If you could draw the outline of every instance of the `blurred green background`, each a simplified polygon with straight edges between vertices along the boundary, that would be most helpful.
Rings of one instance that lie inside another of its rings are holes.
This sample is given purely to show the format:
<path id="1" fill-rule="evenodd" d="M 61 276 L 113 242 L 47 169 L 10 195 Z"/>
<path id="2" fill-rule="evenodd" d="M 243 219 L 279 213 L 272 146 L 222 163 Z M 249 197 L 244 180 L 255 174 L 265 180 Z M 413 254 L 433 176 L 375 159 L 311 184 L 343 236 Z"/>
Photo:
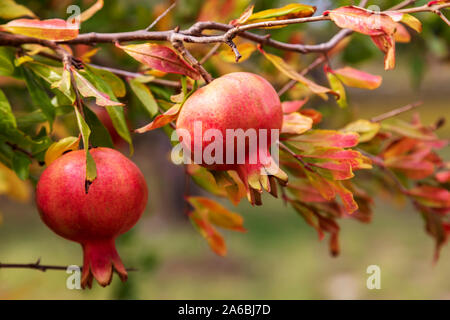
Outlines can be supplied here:
<path id="1" fill-rule="evenodd" d="M 169 141 L 161 131 L 134 137 L 136 148 L 133 158 L 146 177 L 150 192 L 149 204 L 142 219 L 132 231 L 118 239 L 118 250 L 125 264 L 140 270 L 129 274 L 129 281 L 123 285 L 115 275 L 111 287 L 103 289 L 97 285 L 86 291 L 66 289 L 67 274 L 63 271 L 47 271 L 0 269 L 0 299 L 103 299 L 107 298 L 142 299 L 450 299 L 450 250 L 448 246 L 442 249 L 440 262 L 432 264 L 434 241 L 426 235 L 421 217 L 407 202 L 393 201 L 387 196 L 377 196 L 373 220 L 369 225 L 350 220 L 341 221 L 341 255 L 335 259 L 329 255 L 326 240 L 319 242 L 316 233 L 291 209 L 283 206 L 282 202 L 265 197 L 263 207 L 253 208 L 243 201 L 236 209 L 224 201 L 225 206 L 244 215 L 246 234 L 224 232 L 229 252 L 225 259 L 214 255 L 183 213 L 183 168 L 174 166 L 168 159 Z M 383 85 L 375 91 L 349 90 L 350 110 L 340 111 L 333 102 L 311 101 L 311 105 L 322 110 L 328 128 L 338 128 L 352 119 L 367 118 L 418 100 L 425 101 L 419 111 L 425 124 L 433 123 L 440 117 L 449 115 L 450 66 L 449 59 L 450 28 L 433 15 L 420 15 L 424 25 L 423 35 L 414 35 L 411 43 L 398 45 L 396 69 L 387 73 L 383 69 L 382 56 L 366 37 L 355 36 L 342 55 L 332 60 L 333 66 L 350 65 L 383 76 Z M 0 195 L 0 210 L 3 220 L 0 226 L 0 262 L 29 263 L 41 258 L 43 264 L 67 265 L 82 263 L 82 252 L 80 247 L 53 234 L 41 221 L 33 203 L 19 204 Z M 135 30 L 147 26 L 160 11 L 168 6 L 168 2 L 135 0 L 107 0 L 104 9 L 83 25 L 82 32 L 94 31 L 107 32 Z M 288 41 L 293 32 L 301 32 L 302 40 L 309 43 L 327 40 L 337 29 L 328 22 L 270 31 L 275 39 Z M 203 0 L 179 2 L 171 18 L 160 27 L 189 26 L 197 20 Z M 64 17 L 67 4 L 78 3 L 84 9 L 93 1 L 17 1 L 29 5 L 41 18 Z M 110 45 L 104 45 L 93 62 L 132 71 L 137 69 L 137 63 L 119 53 Z M 8 96 L 15 110 L 27 110 L 28 98 L 21 84 L 0 77 L 0 86 Z M 238 67 L 256 73 L 259 67 L 278 89 L 286 80 L 272 70 L 256 55 Z M 373 264 L 381 267 L 381 290 L 368 290 L 366 268 Z M 133 127 L 149 121 L 141 116 L 138 102 L 130 96 L 128 104 Z M 282 6 L 290 1 L 257 1 L 256 10 Z M 353 1 L 302 1 L 318 5 L 322 10 Z M 234 19 L 250 1 L 233 1 L 235 6 L 229 15 Z M 315 57 L 295 55 L 292 59 L 298 62 L 299 68 Z M 220 74 L 223 70 L 212 60 L 205 66 L 214 74 Z M 450 125 L 439 129 L 438 134 L 444 138 L 450 138 Z M 369 1 L 384 8 L 400 1 Z M 193 52 L 199 57 L 207 51 L 203 48 Z M 441 153 L 447 160 L 450 156 L 448 148 Z M 400 116 L 405 119 L 412 117 L 410 113 Z M 217 16 L 225 22 L 230 17 Z M 193 187 L 194 194 L 201 192 Z"/>

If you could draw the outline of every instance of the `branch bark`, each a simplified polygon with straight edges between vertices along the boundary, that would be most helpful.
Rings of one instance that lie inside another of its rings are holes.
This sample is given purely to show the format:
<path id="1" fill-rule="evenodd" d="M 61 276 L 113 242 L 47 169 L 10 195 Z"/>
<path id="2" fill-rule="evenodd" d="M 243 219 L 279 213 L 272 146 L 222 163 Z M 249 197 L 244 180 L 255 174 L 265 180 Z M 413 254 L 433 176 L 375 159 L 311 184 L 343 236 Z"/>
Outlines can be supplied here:
<path id="1" fill-rule="evenodd" d="M 391 118 L 400 114 L 411 110 L 419 106 L 423 103 L 422 101 L 418 101 L 404 106 L 379 115 L 374 117 L 369 120 L 372 122 L 380 122 L 389 118 Z"/>
<path id="2" fill-rule="evenodd" d="M 40 263 L 40 259 L 39 258 L 36 262 L 32 263 L 1 263 L 0 261 L 0 269 L 31 269 L 38 270 L 44 272 L 48 270 L 58 270 L 65 271 L 67 270 L 69 266 L 51 265 L 43 265 Z M 125 270 L 130 271 L 138 271 L 138 269 L 134 268 L 128 268 Z M 78 267 L 81 269 L 82 271 L 82 267 Z"/>

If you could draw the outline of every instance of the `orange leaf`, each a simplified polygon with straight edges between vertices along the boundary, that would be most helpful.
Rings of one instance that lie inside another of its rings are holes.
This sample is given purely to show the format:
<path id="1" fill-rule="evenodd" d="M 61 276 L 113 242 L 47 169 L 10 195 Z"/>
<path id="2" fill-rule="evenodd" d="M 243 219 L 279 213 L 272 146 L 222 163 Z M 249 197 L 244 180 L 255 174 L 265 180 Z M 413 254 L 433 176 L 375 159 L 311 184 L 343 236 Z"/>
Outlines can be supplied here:
<path id="1" fill-rule="evenodd" d="M 181 104 L 175 104 L 163 114 L 159 115 L 150 123 L 145 126 L 135 130 L 135 132 L 140 133 L 144 133 L 164 126 L 177 119 L 179 112 L 181 108 Z"/>
<path id="2" fill-rule="evenodd" d="M 225 241 L 221 234 L 217 232 L 217 230 L 198 212 L 195 211 L 188 214 L 191 221 L 200 233 L 207 241 L 211 249 L 217 254 L 221 256 L 225 256 L 227 252 Z"/>
<path id="3" fill-rule="evenodd" d="M 190 197 L 186 200 L 194 207 L 196 211 L 206 212 L 208 220 L 213 224 L 220 227 L 232 230 L 237 231 L 245 232 L 246 230 L 243 226 L 243 218 L 238 214 L 230 211 L 215 201 L 204 197 Z"/>
<path id="4" fill-rule="evenodd" d="M 76 38 L 79 32 L 79 24 L 66 22 L 65 20 L 59 19 L 40 20 L 34 19 L 17 19 L 11 21 L 4 25 L 0 26 L 0 30 L 6 31 L 14 34 L 18 34 L 46 40 L 61 41 L 70 40 Z"/>
<path id="5" fill-rule="evenodd" d="M 301 109 L 299 112 L 303 115 L 309 117 L 313 120 L 313 124 L 315 124 L 320 123 L 320 122 L 322 119 L 322 115 L 320 112 L 313 109 Z"/>
<path id="6" fill-rule="evenodd" d="M 397 23 L 397 27 L 395 32 L 394 35 L 395 42 L 406 43 L 410 42 L 411 38 L 411 36 L 405 27 L 399 23 Z"/>

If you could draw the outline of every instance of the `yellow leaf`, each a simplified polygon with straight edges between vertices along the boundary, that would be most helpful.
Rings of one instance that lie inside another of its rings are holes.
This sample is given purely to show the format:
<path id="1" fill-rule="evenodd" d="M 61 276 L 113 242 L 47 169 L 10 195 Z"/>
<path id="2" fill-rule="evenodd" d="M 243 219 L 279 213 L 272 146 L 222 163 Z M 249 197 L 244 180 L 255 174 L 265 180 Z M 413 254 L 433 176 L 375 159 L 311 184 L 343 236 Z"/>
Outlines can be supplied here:
<path id="1" fill-rule="evenodd" d="M 254 6 L 253 4 L 249 6 L 245 9 L 245 10 L 240 16 L 239 18 L 234 20 L 230 21 L 230 24 L 235 26 L 238 25 L 244 24 L 249 18 L 253 13 Z"/>
<path id="2" fill-rule="evenodd" d="M 68 151 L 73 151 L 78 149 L 79 145 L 80 139 L 76 137 L 66 137 L 52 144 L 47 150 L 45 156 L 45 162 L 48 167 L 53 161 L 54 161 Z"/>
<path id="3" fill-rule="evenodd" d="M 295 4 L 289 4 L 283 7 L 274 9 L 270 9 L 258 12 L 251 15 L 246 21 L 246 23 L 253 23 L 266 21 L 281 20 L 299 18 L 312 16 L 316 10 L 316 7 L 307 5 L 294 3 Z"/>
<path id="4" fill-rule="evenodd" d="M 283 116 L 282 133 L 295 134 L 301 134 L 307 131 L 312 128 L 313 120 L 309 117 L 307 117 L 303 115 L 298 112 L 293 112 Z"/>
<path id="5" fill-rule="evenodd" d="M 260 50 L 264 55 L 277 69 L 290 78 L 299 82 L 303 84 L 309 88 L 313 92 L 321 97 L 326 100 L 327 98 L 326 93 L 335 94 L 333 95 L 340 96 L 330 89 L 319 85 L 300 74 L 296 71 L 281 58 L 277 56 L 264 52 L 266 51 Z"/>
<path id="6" fill-rule="evenodd" d="M 4 25 L 0 25 L 0 29 L 14 34 L 18 34 L 47 40 L 59 41 L 70 40 L 76 38 L 79 32 L 79 25 L 75 23 L 72 24 L 61 19 L 50 19 L 46 20 L 28 19 L 17 19 L 11 21 Z"/>

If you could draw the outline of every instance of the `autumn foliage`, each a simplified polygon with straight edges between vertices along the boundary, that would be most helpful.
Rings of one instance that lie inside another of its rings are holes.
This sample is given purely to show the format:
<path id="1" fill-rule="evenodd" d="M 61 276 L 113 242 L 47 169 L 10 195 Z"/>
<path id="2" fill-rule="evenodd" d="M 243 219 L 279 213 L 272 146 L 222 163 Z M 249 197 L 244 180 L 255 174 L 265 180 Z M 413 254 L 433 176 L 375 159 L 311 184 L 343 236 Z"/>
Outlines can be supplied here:
<path id="1" fill-rule="evenodd" d="M 264 190 L 293 208 L 306 223 L 316 230 L 320 240 L 327 237 L 331 254 L 339 255 L 339 219 L 354 219 L 366 224 L 371 221 L 377 192 L 389 191 L 407 199 L 424 218 L 426 232 L 436 240 L 435 259 L 450 236 L 450 164 L 440 157 L 439 151 L 448 145 L 448 140 L 438 137 L 435 132 L 442 123 L 423 124 L 416 113 L 409 122 L 397 119 L 396 114 L 415 108 L 415 104 L 408 105 L 403 109 L 369 119 L 357 119 L 340 128 L 328 128 L 326 118 L 312 103 L 316 98 L 336 104 L 336 113 L 345 111 L 351 103 L 347 96 L 348 88 L 375 90 L 382 84 L 382 70 L 376 75 L 349 65 L 335 66 L 331 58 L 342 53 L 354 32 L 367 37 L 384 57 L 379 69 L 392 70 L 396 64 L 396 43 L 409 43 L 420 37 L 422 23 L 414 14 L 422 12 L 432 15 L 439 11 L 445 25 L 448 1 L 433 1 L 422 6 L 374 11 L 357 6 L 344 6 L 321 12 L 311 5 L 295 4 L 258 11 L 251 5 L 236 14 L 235 1 L 206 1 L 196 23 L 186 29 L 178 28 L 110 34 L 80 32 L 83 23 L 94 16 L 108 2 L 96 1 L 79 16 L 71 19 L 40 19 L 28 8 L 8 0 L 0 16 L 5 22 L 0 28 L 0 75 L 16 79 L 27 87 L 33 106 L 27 114 L 19 114 L 0 89 L 0 192 L 18 200 L 25 199 L 21 180 L 36 183 L 40 174 L 47 180 L 51 170 L 65 159 L 73 160 L 82 170 L 73 182 L 72 199 L 82 207 L 97 206 L 95 198 L 113 171 L 123 169 L 99 156 L 109 148 L 129 146 L 129 154 L 133 153 L 133 136 L 157 129 L 164 131 L 170 139 L 176 129 L 190 129 L 194 120 L 202 120 L 205 126 L 220 129 L 280 129 L 279 146 L 279 174 L 263 175 L 264 166 L 222 166 L 193 163 L 183 164 L 188 175 L 205 193 L 200 195 L 186 195 L 185 201 L 189 204 L 188 217 L 216 254 L 224 256 L 228 250 L 219 228 L 245 233 L 244 218 L 218 197 L 228 199 L 233 206 L 247 198 L 253 206 L 263 204 L 261 197 Z M 271 31 L 315 21 L 331 23 L 341 31 L 328 42 L 308 44 L 297 38 L 286 44 L 270 37 Z M 60 235 L 87 246 L 93 235 L 69 235 L 62 231 L 55 217 L 49 218 L 60 201 L 47 195 L 56 178 L 38 187 L 38 205 L 45 222 Z M 140 66 L 137 72 L 93 64 L 98 53 L 98 43 L 109 43 L 109 47 L 117 56 L 134 58 Z M 92 275 L 103 285 L 110 284 L 112 267 L 125 279 L 126 272 L 113 246 L 113 257 L 97 271 L 91 264 Z M 73 116 L 78 133 L 57 136 L 58 118 L 69 113 Z M 136 99 L 141 104 L 143 121 L 131 122 L 126 116 L 128 99 Z M 283 78 L 287 84 L 278 93 L 266 79 Z M 300 53 L 300 60 L 308 53 L 317 55 L 316 60 L 301 63 L 287 53 Z M 93 278 L 85 255 L 84 285 L 90 286 Z M 133 224 L 127 222 L 127 227 L 107 235 L 108 244 Z M 145 201 L 141 199 L 133 210 L 137 222 Z M 145 181 L 139 186 L 129 194 L 146 195 Z M 101 217 L 119 204 L 89 213 Z M 208 70 L 208 62 L 217 66 L 215 81 Z M 250 68 L 241 63 L 252 58 L 260 60 Z M 133 199 L 120 193 L 116 200 L 125 203 Z M 88 228 L 103 227 L 100 222 L 91 220 Z M 264 73 L 258 69 L 261 64 L 271 71 Z M 89 257 L 100 261 L 95 252 Z M 295 96 L 286 94 L 289 90 L 295 91 Z M 309 74 L 315 68 L 315 77 Z"/>

